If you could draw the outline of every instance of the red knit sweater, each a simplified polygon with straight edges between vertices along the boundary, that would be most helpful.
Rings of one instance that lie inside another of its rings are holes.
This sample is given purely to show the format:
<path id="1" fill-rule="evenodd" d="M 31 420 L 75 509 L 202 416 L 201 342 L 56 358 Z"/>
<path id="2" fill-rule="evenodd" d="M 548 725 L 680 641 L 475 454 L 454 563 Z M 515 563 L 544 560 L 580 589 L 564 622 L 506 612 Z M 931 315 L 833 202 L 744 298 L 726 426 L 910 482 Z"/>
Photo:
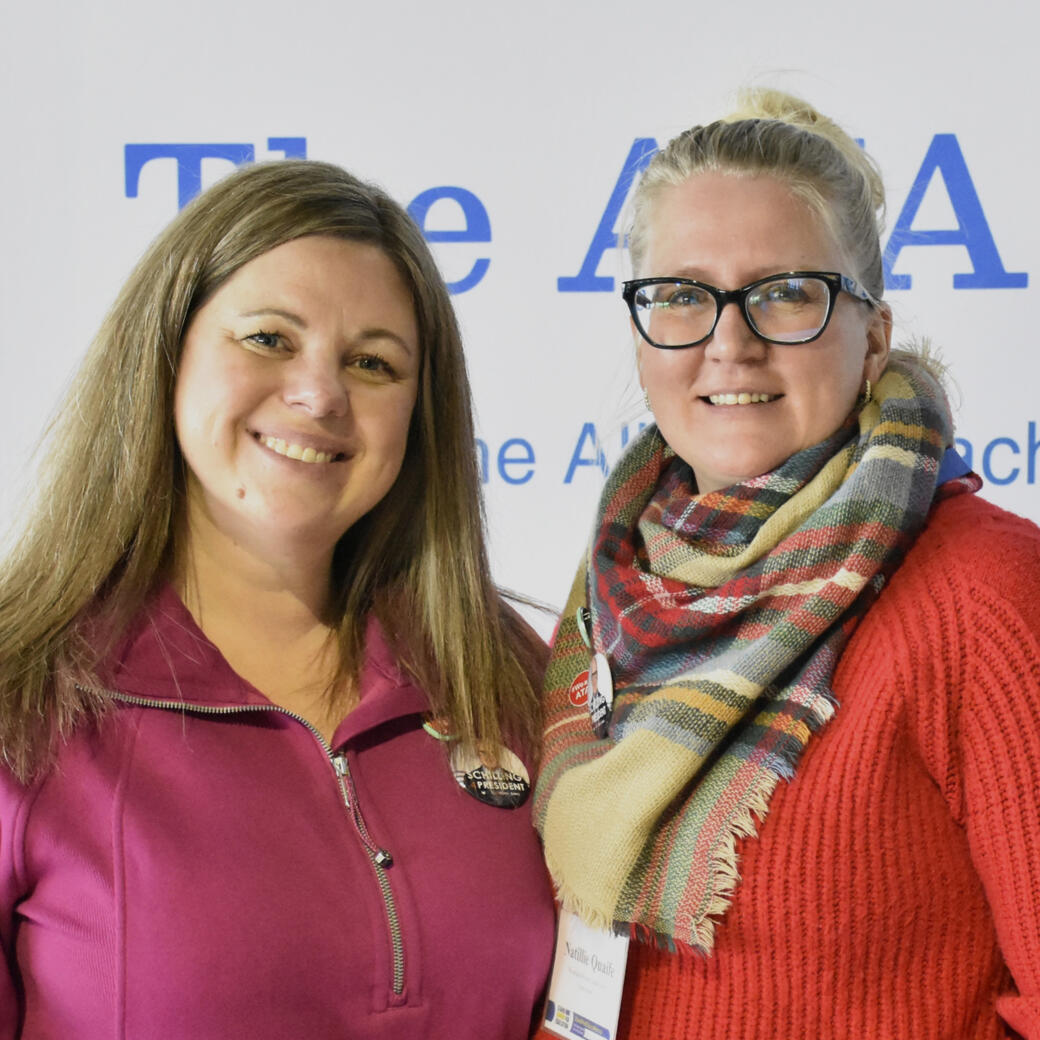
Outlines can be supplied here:
<path id="1" fill-rule="evenodd" d="M 979 1040 L 1017 1035 L 1040 1038 L 1040 529 L 973 496 L 958 496 L 939 505 L 907 558 L 851 639 L 835 676 L 837 715 L 809 744 L 793 782 L 779 784 L 757 838 L 741 842 L 740 886 L 719 927 L 712 956 L 669 954 L 632 942 L 619 1030 L 620 1040 L 888 1038 L 895 1040 Z"/>

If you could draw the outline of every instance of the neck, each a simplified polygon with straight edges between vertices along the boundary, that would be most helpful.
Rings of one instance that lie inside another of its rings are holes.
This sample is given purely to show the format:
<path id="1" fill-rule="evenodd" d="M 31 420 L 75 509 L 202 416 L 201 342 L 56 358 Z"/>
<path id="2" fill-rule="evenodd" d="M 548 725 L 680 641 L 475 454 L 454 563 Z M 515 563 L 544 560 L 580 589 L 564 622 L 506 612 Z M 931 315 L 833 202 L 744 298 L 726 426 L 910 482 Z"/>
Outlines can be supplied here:
<path id="1" fill-rule="evenodd" d="M 190 516 L 176 561 L 175 584 L 185 604 L 198 625 L 235 671 L 275 703 L 308 719 L 328 737 L 343 714 L 348 696 L 336 686 L 341 656 L 328 615 L 331 550 L 321 554 L 309 551 L 271 553 L 227 535 L 204 517 Z"/>
<path id="2" fill-rule="evenodd" d="M 282 623 L 306 625 L 326 616 L 330 593 L 329 586 L 334 546 L 315 545 L 315 540 L 306 538 L 264 537 L 262 532 L 230 530 L 215 523 L 203 508 L 189 508 L 175 564 L 177 585 L 190 610 L 221 612 L 245 608 L 246 615 L 271 614 Z"/>

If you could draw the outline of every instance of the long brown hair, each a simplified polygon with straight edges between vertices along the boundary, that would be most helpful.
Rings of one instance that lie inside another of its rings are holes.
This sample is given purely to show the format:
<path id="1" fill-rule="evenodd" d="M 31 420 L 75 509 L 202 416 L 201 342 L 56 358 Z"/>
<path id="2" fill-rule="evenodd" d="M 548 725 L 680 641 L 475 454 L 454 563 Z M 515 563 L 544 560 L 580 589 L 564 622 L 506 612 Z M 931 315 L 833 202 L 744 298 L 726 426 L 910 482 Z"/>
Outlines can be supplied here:
<path id="1" fill-rule="evenodd" d="M 83 362 L 44 445 L 41 483 L 20 538 L 0 571 L 0 749 L 9 767 L 24 780 L 45 762 L 54 739 L 105 708 L 94 675 L 101 658 L 170 571 L 184 510 L 183 464 L 174 433 L 173 396 L 184 333 L 193 314 L 237 269 L 277 245 L 307 235 L 331 235 L 376 245 L 392 260 L 412 294 L 423 352 L 420 384 L 401 473 L 385 498 L 343 536 L 333 559 L 333 622 L 338 626 L 343 673 L 355 673 L 363 653 L 365 618 L 375 610 L 402 656 L 430 693 L 431 707 L 463 739 L 496 746 L 504 733 L 533 747 L 540 712 L 530 677 L 537 672 L 541 647 L 493 588 L 487 559 L 469 387 L 458 329 L 447 290 L 421 233 L 402 208 L 380 190 L 327 163 L 283 161 L 242 168 L 193 201 L 161 233 L 132 272 Z"/>

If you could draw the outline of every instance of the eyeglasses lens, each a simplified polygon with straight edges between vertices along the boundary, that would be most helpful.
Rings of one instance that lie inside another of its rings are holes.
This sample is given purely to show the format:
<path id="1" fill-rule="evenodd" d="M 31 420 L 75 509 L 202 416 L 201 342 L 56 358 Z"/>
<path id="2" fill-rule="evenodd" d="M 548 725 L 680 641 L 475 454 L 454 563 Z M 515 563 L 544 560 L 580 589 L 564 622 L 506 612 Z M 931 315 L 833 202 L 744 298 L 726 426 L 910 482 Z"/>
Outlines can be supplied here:
<path id="1" fill-rule="evenodd" d="M 635 299 L 636 310 L 642 329 L 652 342 L 665 346 L 678 346 L 698 341 L 709 334 L 715 321 L 716 301 L 710 293 L 695 286 L 681 283 L 660 283 L 645 286 L 638 290 Z"/>
<path id="2" fill-rule="evenodd" d="M 826 321 L 830 302 L 830 289 L 827 283 L 817 278 L 783 278 L 759 285 L 747 295 L 745 302 L 746 312 L 755 330 L 766 339 L 782 343 L 798 343 L 815 337 Z"/>

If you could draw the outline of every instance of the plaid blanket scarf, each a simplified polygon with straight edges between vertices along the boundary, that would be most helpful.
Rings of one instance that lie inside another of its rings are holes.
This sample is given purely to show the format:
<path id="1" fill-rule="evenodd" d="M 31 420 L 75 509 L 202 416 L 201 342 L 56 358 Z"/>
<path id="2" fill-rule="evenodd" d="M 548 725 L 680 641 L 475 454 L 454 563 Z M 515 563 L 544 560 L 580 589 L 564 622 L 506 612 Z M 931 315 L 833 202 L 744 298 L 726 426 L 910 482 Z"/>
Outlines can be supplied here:
<path id="1" fill-rule="evenodd" d="M 890 363 L 872 401 L 829 439 L 792 457 L 776 471 L 697 498 L 693 475 L 652 426 L 641 434 L 611 473 L 603 493 L 587 566 L 580 568 L 558 630 L 546 679 L 547 731 L 534 813 L 563 905 L 593 923 L 667 946 L 711 951 L 715 919 L 726 910 L 738 880 L 736 839 L 753 836 L 779 778 L 790 779 L 808 739 L 834 714 L 831 676 L 850 633 L 917 536 L 936 497 L 940 463 L 953 438 L 948 406 L 941 388 L 921 366 L 905 359 Z M 598 739 L 580 691 L 593 652 L 608 660 L 615 693 L 606 738 Z M 971 473 L 943 484 L 941 495 L 978 490 L 980 480 Z"/>

